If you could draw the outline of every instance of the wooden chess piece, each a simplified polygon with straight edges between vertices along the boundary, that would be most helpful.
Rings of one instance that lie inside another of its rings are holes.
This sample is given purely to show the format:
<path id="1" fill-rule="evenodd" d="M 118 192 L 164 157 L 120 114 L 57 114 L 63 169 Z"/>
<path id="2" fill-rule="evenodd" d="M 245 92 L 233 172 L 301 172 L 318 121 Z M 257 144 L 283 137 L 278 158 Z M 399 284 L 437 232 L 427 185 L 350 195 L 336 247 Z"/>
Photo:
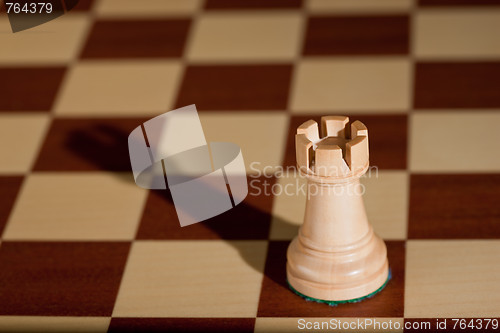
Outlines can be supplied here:
<path id="1" fill-rule="evenodd" d="M 389 278 L 389 272 L 386 245 L 375 233 L 367 218 L 362 198 L 363 188 L 358 180 L 369 168 L 368 130 L 362 122 L 356 121 L 348 126 L 349 118 L 344 116 L 326 116 L 321 118 L 321 139 L 319 135 L 318 124 L 311 119 L 298 127 L 296 137 L 296 154 L 299 171 L 308 179 L 307 201 L 304 221 L 298 233 L 289 246 L 287 254 L 287 278 L 292 289 L 303 296 L 322 302 L 333 304 L 363 299 L 381 290 Z"/>

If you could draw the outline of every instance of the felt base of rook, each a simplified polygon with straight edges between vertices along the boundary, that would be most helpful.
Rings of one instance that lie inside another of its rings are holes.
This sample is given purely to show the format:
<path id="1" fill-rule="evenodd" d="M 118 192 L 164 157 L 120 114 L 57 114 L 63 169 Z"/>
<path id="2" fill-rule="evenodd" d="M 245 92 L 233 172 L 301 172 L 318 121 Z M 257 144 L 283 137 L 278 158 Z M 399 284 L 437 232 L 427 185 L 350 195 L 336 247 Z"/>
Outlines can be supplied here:
<path id="1" fill-rule="evenodd" d="M 291 285 L 287 279 L 287 283 L 289 287 L 294 293 L 303 298 L 307 301 L 312 301 L 314 302 L 327 304 L 331 306 L 335 306 L 339 304 L 352 303 L 356 303 L 374 296 L 378 293 L 383 290 L 391 278 L 392 276 L 391 270 L 389 268 L 389 273 L 387 279 L 381 287 L 365 296 L 347 300 L 335 300 L 337 301 L 329 300 L 325 300 L 313 298 L 305 295 L 294 289 Z"/>

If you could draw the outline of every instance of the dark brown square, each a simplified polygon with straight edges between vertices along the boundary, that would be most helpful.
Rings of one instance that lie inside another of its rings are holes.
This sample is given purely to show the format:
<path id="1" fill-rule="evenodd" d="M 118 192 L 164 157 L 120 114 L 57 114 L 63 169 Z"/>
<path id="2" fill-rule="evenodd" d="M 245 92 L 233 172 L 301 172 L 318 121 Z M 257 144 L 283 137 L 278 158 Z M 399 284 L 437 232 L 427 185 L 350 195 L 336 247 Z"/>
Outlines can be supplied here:
<path id="1" fill-rule="evenodd" d="M 0 176 L 0 236 L 1 236 L 10 214 L 12 208 L 15 202 L 21 185 L 23 180 L 23 176 Z"/>
<path id="2" fill-rule="evenodd" d="M 255 318 L 112 318 L 108 332 L 179 332 L 212 332 L 216 333 L 235 332 L 246 332 L 250 333 L 254 331 Z"/>
<path id="3" fill-rule="evenodd" d="M 0 100 L 0 111 L 49 111 L 52 107 L 54 101 L 66 69 L 65 67 L 10 67 L 8 68 L 0 68 L 0 93 L 2 97 Z"/>
<path id="4" fill-rule="evenodd" d="M 468 239 L 475 238 L 500 238 L 500 207 L 498 203 L 498 195 L 500 191 L 500 174 L 445 174 L 435 175 L 427 174 L 417 175 L 413 174 L 410 180 L 410 208 L 408 238 L 437 239 L 464 238 Z"/>
<path id="5" fill-rule="evenodd" d="M 289 242 L 283 241 L 271 241 L 269 247 L 258 311 L 258 317 L 403 317 L 404 311 L 404 281 L 405 247 L 405 241 L 386 241 L 389 263 L 392 274 L 392 278 L 384 289 L 373 297 L 357 303 L 342 304 L 334 306 L 307 301 L 291 291 L 286 283 L 286 252 Z"/>
<path id="6" fill-rule="evenodd" d="M 96 170 L 115 171 L 130 171 L 131 167 L 128 150 L 128 136 L 132 130 L 143 123 L 147 119 L 106 119 L 56 119 L 52 122 L 34 167 L 35 171 L 92 171 Z"/>
<path id="7" fill-rule="evenodd" d="M 249 185 L 249 193 L 243 202 L 230 210 L 210 219 L 189 226 L 181 227 L 177 215 L 170 192 L 165 190 L 151 190 L 148 197 L 138 232 L 137 239 L 144 239 L 267 239 L 269 234 L 273 197 L 269 189 L 275 182 L 275 178 L 267 178 L 263 177 L 255 178 L 248 177 Z"/>
<path id="8" fill-rule="evenodd" d="M 99 242 L 2 242 L 0 251 L 0 315 L 75 316 L 111 316 L 129 250 L 130 244 L 122 242 L 105 243 Z"/>
<path id="9" fill-rule="evenodd" d="M 349 116 L 351 122 L 359 120 L 367 126 L 369 135 L 370 165 L 382 169 L 405 169 L 407 157 L 407 137 L 408 133 L 407 126 L 407 115 L 351 115 L 344 113 Z M 309 119 L 313 119 L 320 124 L 321 115 L 302 115 L 298 116 L 292 116 L 288 133 L 287 144 L 284 161 L 284 166 L 296 166 L 295 137 L 297 127 Z"/>
<path id="10" fill-rule="evenodd" d="M 197 65 L 187 67 L 176 105 L 179 107 L 195 103 L 200 110 L 286 110 L 292 70 L 292 65 L 239 65 L 211 66 Z"/>
<path id="11" fill-rule="evenodd" d="M 427 62 L 423 63 L 417 63 L 415 73 L 414 104 L 415 108 L 423 109 L 428 108 L 496 108 L 500 107 L 500 62 L 454 62 L 450 63 Z"/>
<path id="12" fill-rule="evenodd" d="M 122 58 L 127 57 L 131 58 L 146 57 L 178 57 L 182 56 L 190 23 L 190 19 L 172 19 L 170 20 L 130 20 L 122 21 L 115 20 L 95 22 L 82 53 L 82 58 Z"/>
<path id="13" fill-rule="evenodd" d="M 270 9 L 277 8 L 275 9 L 286 8 L 298 8 L 302 6 L 303 0 L 240 0 L 236 1 L 232 0 L 207 0 L 205 7 L 207 9 L 215 9 L 219 10 L 224 9 Z"/>
<path id="14" fill-rule="evenodd" d="M 332 16 L 328 17 L 322 16 L 314 17 L 310 17 L 308 23 L 303 53 L 306 55 L 375 55 L 408 54 L 409 50 L 409 17 L 406 15 L 397 15 L 392 16 Z"/>

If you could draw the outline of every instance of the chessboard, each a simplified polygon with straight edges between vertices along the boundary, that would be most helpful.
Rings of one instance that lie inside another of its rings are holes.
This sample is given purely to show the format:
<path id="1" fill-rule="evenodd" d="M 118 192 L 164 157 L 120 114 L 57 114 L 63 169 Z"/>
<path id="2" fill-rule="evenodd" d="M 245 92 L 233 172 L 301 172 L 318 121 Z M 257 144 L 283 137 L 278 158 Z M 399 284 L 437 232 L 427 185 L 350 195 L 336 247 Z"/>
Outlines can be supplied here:
<path id="1" fill-rule="evenodd" d="M 153 331 L 270 332 L 359 330 L 402 331 L 435 329 L 445 321 L 447 331 L 494 329 L 500 314 L 500 1 L 494 0 L 140 0 L 81 0 L 76 8 L 51 22 L 13 34 L 4 7 L 0 22 L 0 331 L 79 331 L 86 332 Z M 363 302 L 333 306 L 306 301 L 289 290 L 285 275 L 286 249 L 302 222 L 305 202 L 304 179 L 295 173 L 294 135 L 299 124 L 324 115 L 345 115 L 363 122 L 369 130 L 371 169 L 362 179 L 366 189 L 364 197 L 368 218 L 387 246 L 392 278 L 381 292 Z M 240 145 L 248 174 L 249 196 L 237 207 L 209 220 L 181 228 L 169 191 L 142 189 L 134 184 L 127 147 L 128 134 L 143 122 L 169 110 L 196 103 L 207 141 L 233 142 Z M 370 321 L 374 324 L 363 329 L 356 325 Z"/>

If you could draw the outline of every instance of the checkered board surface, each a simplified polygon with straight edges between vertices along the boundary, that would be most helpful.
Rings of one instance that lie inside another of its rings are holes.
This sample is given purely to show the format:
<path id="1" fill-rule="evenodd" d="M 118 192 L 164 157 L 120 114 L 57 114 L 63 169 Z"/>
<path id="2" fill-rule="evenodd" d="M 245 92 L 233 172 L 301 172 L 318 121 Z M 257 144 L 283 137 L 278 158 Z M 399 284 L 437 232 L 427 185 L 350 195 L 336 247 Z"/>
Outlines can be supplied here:
<path id="1" fill-rule="evenodd" d="M 500 2 L 484 0 L 324 0 L 238 0 L 140 0 L 81 1 L 78 7 L 67 15 L 28 31 L 12 34 L 5 13 L 0 16 L 0 331 L 122 331 L 131 330 L 286 332 L 297 330 L 297 318 L 378 318 L 383 321 L 410 322 L 418 318 L 499 318 L 500 308 Z M 297 126 L 310 118 L 339 113 L 364 122 L 370 131 L 370 163 L 378 168 L 378 175 L 361 179 L 366 186 L 365 202 L 368 215 L 377 233 L 386 241 L 393 278 L 381 293 L 363 302 L 333 307 L 305 301 L 288 290 L 285 279 L 286 248 L 301 224 L 305 201 L 304 195 L 267 194 L 274 184 L 300 186 L 301 179 L 277 173 L 281 167 L 295 165 L 293 137 Z M 240 144 L 249 174 L 250 194 L 240 206 L 210 220 L 181 229 L 169 192 L 139 189 L 133 182 L 126 139 L 131 130 L 158 114 L 189 104 L 197 104 L 207 141 L 226 141 Z"/>

